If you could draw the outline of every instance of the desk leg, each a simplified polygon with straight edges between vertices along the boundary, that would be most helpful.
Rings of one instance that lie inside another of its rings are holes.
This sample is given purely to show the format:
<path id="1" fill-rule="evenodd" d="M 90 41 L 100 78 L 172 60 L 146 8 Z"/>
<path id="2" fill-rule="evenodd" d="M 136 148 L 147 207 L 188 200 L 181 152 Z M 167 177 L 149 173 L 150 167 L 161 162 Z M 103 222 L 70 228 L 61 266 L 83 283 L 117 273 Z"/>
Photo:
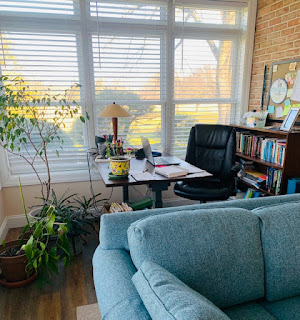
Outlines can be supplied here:
<path id="1" fill-rule="evenodd" d="M 150 186 L 150 187 L 155 194 L 155 208 L 161 208 L 163 207 L 162 196 L 162 191 L 164 191 L 168 190 L 168 186 L 171 184 L 166 182 L 165 183 L 161 182 L 163 183 L 159 183 L 151 185 Z"/>
<path id="2" fill-rule="evenodd" d="M 124 186 L 123 187 L 123 202 L 128 203 L 129 199 L 129 196 L 128 185 Z"/>

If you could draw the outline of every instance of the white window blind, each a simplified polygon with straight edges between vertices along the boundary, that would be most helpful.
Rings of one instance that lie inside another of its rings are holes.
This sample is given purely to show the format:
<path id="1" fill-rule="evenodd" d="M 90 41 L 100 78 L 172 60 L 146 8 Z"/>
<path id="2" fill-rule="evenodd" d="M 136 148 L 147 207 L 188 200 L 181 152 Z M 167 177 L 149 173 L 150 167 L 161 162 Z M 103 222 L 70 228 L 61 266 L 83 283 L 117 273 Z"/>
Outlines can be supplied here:
<path id="1" fill-rule="evenodd" d="M 189 5 L 176 0 L 175 13 L 174 65 L 174 102 L 175 108 L 174 113 L 172 141 L 172 153 L 181 156 L 185 154 L 190 128 L 196 123 L 223 124 L 230 124 L 239 116 L 240 110 L 241 86 L 245 45 L 245 32 L 247 17 L 247 8 L 245 3 L 229 2 L 218 3 L 213 1 L 211 3 Z"/>
<path id="2" fill-rule="evenodd" d="M 54 144 L 51 153 L 52 171 L 80 170 L 86 167 L 85 150 L 90 146 L 94 146 L 94 134 L 112 134 L 111 120 L 98 117 L 102 109 L 113 102 L 119 103 L 131 113 L 132 117 L 119 119 L 119 135 L 129 145 L 140 146 L 140 135 L 147 136 L 153 145 L 184 158 L 190 128 L 196 123 L 218 123 L 227 124 L 239 117 L 243 95 L 241 83 L 245 76 L 244 59 L 246 42 L 253 41 L 248 38 L 248 9 L 253 0 L 227 1 L 183 0 L 33 0 L 25 1 L 0 1 L 0 32 L 4 50 L 0 50 L 0 73 L 7 75 L 19 75 L 41 93 L 49 87 L 56 91 L 63 91 L 76 81 L 82 85 L 75 95 L 83 113 L 89 112 L 92 119 L 84 126 L 76 119 L 68 119 L 62 131 L 65 140 L 64 147 L 57 159 Z M 13 175 L 27 173 L 29 169 L 17 157 L 9 156 L 9 169 Z M 49 107 L 47 111 L 50 118 L 53 108 Z"/>

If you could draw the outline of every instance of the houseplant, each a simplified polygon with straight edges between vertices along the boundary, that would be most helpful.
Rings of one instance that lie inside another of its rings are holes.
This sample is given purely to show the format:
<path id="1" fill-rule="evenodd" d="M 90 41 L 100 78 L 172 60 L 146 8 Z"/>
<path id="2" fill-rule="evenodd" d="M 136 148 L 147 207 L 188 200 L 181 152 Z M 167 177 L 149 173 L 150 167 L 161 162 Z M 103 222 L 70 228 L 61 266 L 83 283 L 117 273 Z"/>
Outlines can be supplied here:
<path id="1" fill-rule="evenodd" d="M 47 200 L 43 199 L 43 205 L 40 205 L 42 212 L 47 211 L 49 207 L 52 207 L 55 214 L 55 221 L 60 224 L 64 224 L 68 230 L 67 236 L 70 242 L 70 254 L 75 255 L 81 253 L 82 244 L 86 244 L 84 236 L 89 235 L 92 230 L 96 232 L 94 224 L 96 218 L 90 209 L 101 202 L 107 199 L 99 199 L 100 193 L 94 195 L 90 198 L 82 197 L 76 194 L 70 194 L 70 190 L 66 190 L 59 198 L 52 189 L 50 198 Z M 41 215 L 34 218 L 37 220 L 41 219 Z M 54 228 L 58 228 L 54 224 Z"/>
<path id="2" fill-rule="evenodd" d="M 8 153 L 21 157 L 27 165 L 29 165 L 35 174 L 40 184 L 42 198 L 49 199 L 51 188 L 51 174 L 49 160 L 50 149 L 55 150 L 58 157 L 63 145 L 63 132 L 62 130 L 65 126 L 65 120 L 71 118 L 79 118 L 81 122 L 85 122 L 89 117 L 87 113 L 85 117 L 80 114 L 80 108 L 74 98 L 74 94 L 80 86 L 79 84 L 74 84 L 62 94 L 52 94 L 50 88 L 43 93 L 31 89 L 21 77 L 14 77 L 0 76 L 0 146 L 5 149 Z M 46 171 L 46 179 L 41 173 L 41 171 Z M 38 171 L 38 166 L 43 166 L 43 170 Z"/>
<path id="3" fill-rule="evenodd" d="M 124 154 L 123 143 L 122 141 L 115 141 L 107 144 L 107 155 L 110 159 L 111 177 L 115 176 L 118 177 L 127 177 L 129 173 L 130 167 L 130 156 Z"/>
<path id="4" fill-rule="evenodd" d="M 1 280 L 2 284 L 9 287 L 18 287 L 29 283 L 36 278 L 37 275 L 40 286 L 49 281 L 52 273 L 58 274 L 58 265 L 61 260 L 65 266 L 69 261 L 71 256 L 69 252 L 69 240 L 67 235 L 68 229 L 65 223 L 60 223 L 56 221 L 55 210 L 53 205 L 49 205 L 46 210 L 43 211 L 41 219 L 37 220 L 29 220 L 26 209 L 22 189 L 20 184 L 21 197 L 23 208 L 27 223 L 23 230 L 23 234 L 26 234 L 27 240 L 16 241 L 8 242 L 7 244 L 3 243 L 0 249 L 0 264 L 4 274 L 5 281 Z M 52 236 L 56 242 L 49 243 Z"/>

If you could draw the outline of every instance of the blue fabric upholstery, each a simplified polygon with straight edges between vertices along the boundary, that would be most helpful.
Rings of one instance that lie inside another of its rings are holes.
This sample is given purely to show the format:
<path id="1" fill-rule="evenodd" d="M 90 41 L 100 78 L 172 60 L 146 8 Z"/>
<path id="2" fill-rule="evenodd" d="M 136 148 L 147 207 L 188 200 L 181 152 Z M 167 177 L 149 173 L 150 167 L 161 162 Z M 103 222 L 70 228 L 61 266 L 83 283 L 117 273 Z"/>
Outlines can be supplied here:
<path id="1" fill-rule="evenodd" d="M 223 310 L 226 315 L 232 320 L 277 320 L 277 318 L 275 317 L 263 307 L 257 303 L 255 302 L 249 302 L 251 303 L 247 303 L 240 305 L 236 306 Z M 287 320 L 289 319 L 284 319 Z"/>
<path id="2" fill-rule="evenodd" d="M 266 281 L 265 285 L 266 289 L 266 300 L 272 301 L 300 295 L 300 207 L 300 202 L 296 202 L 266 207 L 254 210 L 252 211 L 257 214 L 261 220 L 261 235 L 264 257 Z"/>
<path id="3" fill-rule="evenodd" d="M 148 216 L 157 215 L 173 212 L 176 210 L 176 212 L 190 210 L 225 208 L 242 208 L 250 210 L 263 206 L 295 201 L 300 201 L 300 194 L 296 194 L 294 195 L 290 195 L 252 199 L 217 202 L 178 207 L 175 210 L 174 207 L 161 209 L 146 210 L 134 212 L 119 213 L 111 214 L 103 214 L 101 218 L 100 231 L 100 244 L 103 249 L 122 249 L 129 250 L 127 235 L 127 230 L 131 223 Z"/>
<path id="4" fill-rule="evenodd" d="M 147 260 L 157 263 L 173 274 L 190 287 L 203 295 L 219 307 L 226 307 L 264 297 L 264 273 L 263 258 L 260 238 L 259 219 L 249 211 L 243 209 L 227 208 L 225 209 L 197 210 L 172 213 L 149 217 L 133 223 L 128 230 L 128 237 L 131 256 L 135 265 L 138 269 L 146 259 Z"/>
<path id="5" fill-rule="evenodd" d="M 136 270 L 132 263 L 129 253 L 123 250 L 102 250 L 99 246 L 95 252 L 93 259 L 93 268 L 95 287 L 98 301 L 103 320 L 114 320 L 118 319 L 127 320 L 152 320 L 144 306 L 142 301 L 131 280 L 132 276 L 136 273 Z M 123 313 L 125 309 L 127 313 Z"/>
<path id="6" fill-rule="evenodd" d="M 296 296 L 298 297 L 289 298 L 274 302 L 262 302 L 261 304 L 279 320 L 300 320 L 300 296 Z"/>
<path id="7" fill-rule="evenodd" d="M 223 312 L 207 299 L 195 291 L 190 288 L 173 275 L 160 266 L 151 262 L 145 261 L 132 279 L 149 313 L 153 320 L 213 320 L 230 320 Z"/>

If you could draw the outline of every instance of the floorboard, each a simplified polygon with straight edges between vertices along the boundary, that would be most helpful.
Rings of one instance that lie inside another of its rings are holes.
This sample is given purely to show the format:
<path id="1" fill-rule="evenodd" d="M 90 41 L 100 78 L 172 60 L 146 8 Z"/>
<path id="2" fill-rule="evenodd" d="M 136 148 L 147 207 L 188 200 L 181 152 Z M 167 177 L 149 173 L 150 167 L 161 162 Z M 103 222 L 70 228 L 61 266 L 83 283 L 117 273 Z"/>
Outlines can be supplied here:
<path id="1" fill-rule="evenodd" d="M 84 246 L 82 253 L 74 258 L 70 266 L 66 268 L 60 267 L 60 272 L 58 276 L 53 276 L 50 285 L 46 285 L 40 290 L 36 281 L 23 288 L 14 289 L 10 289 L 0 286 L 0 320 L 76 320 L 76 306 L 91 304 L 97 302 L 93 281 L 92 268 L 92 257 L 95 250 L 98 245 L 98 234 L 94 233 L 87 237 L 87 246 Z M 23 232 L 21 228 L 9 229 L 6 241 L 15 240 Z"/>

